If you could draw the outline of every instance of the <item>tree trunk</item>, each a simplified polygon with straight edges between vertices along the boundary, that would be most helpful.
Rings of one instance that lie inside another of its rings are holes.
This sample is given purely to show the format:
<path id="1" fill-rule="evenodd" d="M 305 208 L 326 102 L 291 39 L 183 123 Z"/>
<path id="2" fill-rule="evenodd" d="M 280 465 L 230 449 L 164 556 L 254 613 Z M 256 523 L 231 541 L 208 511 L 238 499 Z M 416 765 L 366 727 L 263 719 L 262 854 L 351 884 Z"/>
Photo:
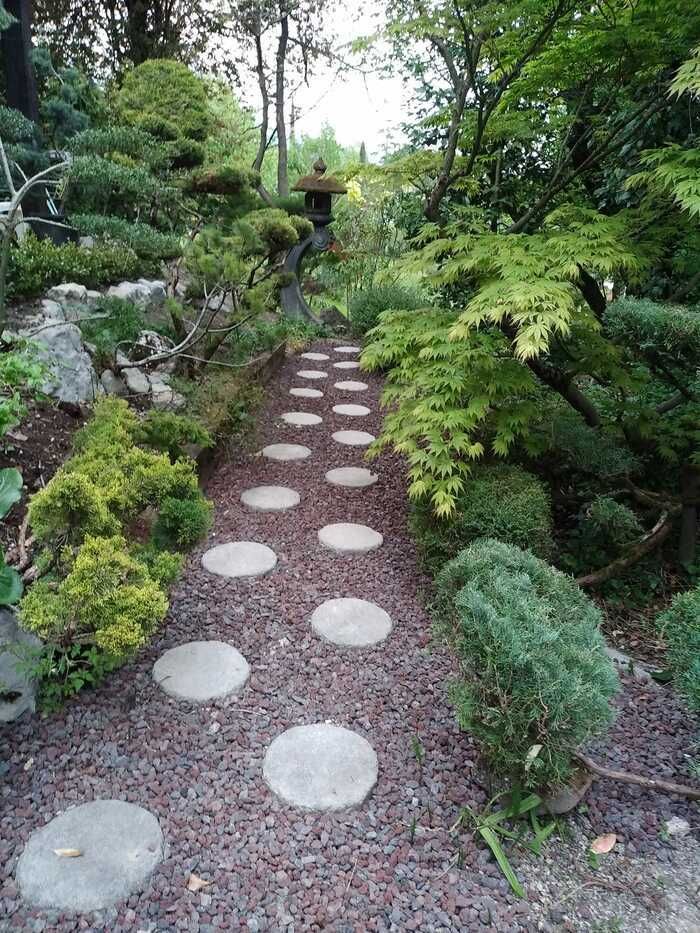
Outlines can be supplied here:
<path id="1" fill-rule="evenodd" d="M 441 170 L 430 193 L 427 198 L 424 207 L 424 214 L 427 220 L 435 223 L 439 221 L 441 203 L 449 187 L 451 175 L 456 155 L 460 129 L 466 103 L 466 98 L 468 87 L 467 81 L 462 78 L 459 83 L 453 108 L 448 132 L 447 143 L 443 158 Z"/>
<path id="2" fill-rule="evenodd" d="M 698 525 L 698 506 L 700 502 L 700 468 L 690 464 L 684 464 L 681 470 L 680 488 L 682 506 L 678 558 L 680 563 L 684 565 L 692 565 L 695 561 L 697 547 Z"/>
<path id="3" fill-rule="evenodd" d="M 278 195 L 286 198 L 289 194 L 287 138 L 285 120 L 285 90 L 284 85 L 286 56 L 289 32 L 287 14 L 281 10 L 280 31 L 278 42 L 276 58 L 276 90 L 275 94 L 276 124 L 278 152 L 277 179 Z"/>
<path id="4" fill-rule="evenodd" d="M 136 66 L 154 56 L 153 44 L 148 34 L 148 2 L 144 0 L 127 0 L 126 5 L 127 16 L 126 29 L 126 36 L 127 54 L 132 63 Z"/>
<path id="5" fill-rule="evenodd" d="M 39 122 L 39 109 L 36 83 L 31 60 L 31 27 L 32 13 L 31 0 L 5 0 L 4 5 L 7 12 L 18 20 L 0 35 L 0 45 L 4 65 L 6 84 L 6 103 L 10 107 L 18 110 L 32 121 Z"/>

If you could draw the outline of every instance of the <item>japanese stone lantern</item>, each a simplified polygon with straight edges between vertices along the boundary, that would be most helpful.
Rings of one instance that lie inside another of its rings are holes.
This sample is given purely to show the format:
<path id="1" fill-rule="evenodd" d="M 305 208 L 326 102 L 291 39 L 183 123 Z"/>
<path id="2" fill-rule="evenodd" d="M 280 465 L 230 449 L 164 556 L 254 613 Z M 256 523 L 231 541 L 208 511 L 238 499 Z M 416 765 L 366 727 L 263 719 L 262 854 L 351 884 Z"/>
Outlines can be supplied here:
<path id="1" fill-rule="evenodd" d="M 313 224 L 313 232 L 308 238 L 292 247 L 287 254 L 284 264 L 284 271 L 293 275 L 293 280 L 281 290 L 281 302 L 283 310 L 289 315 L 295 317 L 305 317 L 312 321 L 316 321 L 315 315 L 304 298 L 300 284 L 300 272 L 303 259 L 310 248 L 320 252 L 326 251 L 330 247 L 331 237 L 329 226 L 333 222 L 332 209 L 332 196 L 344 194 L 348 191 L 337 178 L 325 175 L 326 165 L 320 157 L 313 165 L 313 174 L 302 176 L 293 187 L 292 192 L 305 192 L 305 203 L 304 214 Z"/>

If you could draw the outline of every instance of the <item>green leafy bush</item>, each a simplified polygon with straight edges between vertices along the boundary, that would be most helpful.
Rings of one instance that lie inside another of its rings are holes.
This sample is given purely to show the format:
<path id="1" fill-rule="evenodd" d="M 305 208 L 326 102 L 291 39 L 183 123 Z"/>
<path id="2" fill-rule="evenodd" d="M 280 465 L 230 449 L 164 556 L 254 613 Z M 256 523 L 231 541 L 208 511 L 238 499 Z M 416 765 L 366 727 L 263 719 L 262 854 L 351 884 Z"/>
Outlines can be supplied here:
<path id="1" fill-rule="evenodd" d="M 161 546 L 184 550 L 188 550 L 205 537 L 211 527 L 212 515 L 212 506 L 202 495 L 188 499 L 182 500 L 170 497 L 165 499 L 160 506 L 157 520 L 153 530 L 154 541 Z"/>
<path id="2" fill-rule="evenodd" d="M 162 141 L 174 141 L 180 136 L 180 132 L 176 124 L 170 120 L 165 119 L 155 114 L 149 113 L 138 118 L 138 125 L 141 129 Z"/>
<path id="3" fill-rule="evenodd" d="M 21 474 L 14 468 L 2 468 L 0 472 L 0 519 L 4 518 L 12 507 L 21 497 L 23 483 Z M 18 601 L 23 591 L 22 579 L 17 571 L 6 564 L 3 552 L 0 548 L 0 606 L 12 605 Z"/>
<path id="4" fill-rule="evenodd" d="M 607 564 L 619 556 L 628 545 L 642 536 L 644 529 L 635 513 L 628 507 L 609 496 L 600 495 L 596 497 L 581 513 L 577 526 L 567 539 L 567 553 L 563 554 L 561 566 L 577 574 Z"/>
<path id="5" fill-rule="evenodd" d="M 169 190 L 164 181 L 155 176 L 147 166 L 138 164 L 127 156 L 122 156 L 120 161 L 95 155 L 79 155 L 72 160 L 64 197 L 68 213 L 104 213 L 133 219 L 153 204 L 167 199 Z"/>
<path id="6" fill-rule="evenodd" d="M 415 538 L 424 568 L 433 575 L 449 560 L 476 538 L 491 537 L 524 548 L 528 548 L 541 558 L 550 555 L 553 548 L 551 503 L 548 491 L 539 479 L 516 466 L 498 464 L 491 466 L 481 467 L 465 481 L 464 488 L 457 498 L 454 514 L 447 518 L 437 518 L 429 502 L 421 501 L 412 506 L 408 523 Z"/>
<path id="7" fill-rule="evenodd" d="M 183 136 L 200 141 L 205 139 L 212 127 L 213 121 L 208 105 L 206 84 L 183 64 L 172 60 L 159 59 L 145 61 L 127 74 L 117 95 L 116 102 L 117 108 L 127 122 L 143 125 L 144 118 L 148 116 L 175 123 Z"/>
<path id="8" fill-rule="evenodd" d="M 25 402 L 26 398 L 36 398 L 41 396 L 41 389 L 47 374 L 46 366 L 38 357 L 35 347 L 29 342 L 20 338 L 13 341 L 8 339 L 0 353 L 0 438 L 19 423 L 25 415 L 27 410 Z"/>
<path id="9" fill-rule="evenodd" d="M 59 246 L 47 239 L 40 240 L 30 234 L 10 249 L 8 275 L 8 289 L 11 295 L 30 296 L 40 294 L 52 286 L 66 281 L 78 283 L 93 287 L 120 280 L 135 278 L 140 268 L 139 259 L 134 251 L 127 246 L 114 244 L 96 244 L 92 249 L 85 249 L 74 243 L 68 243 Z"/>
<path id="10" fill-rule="evenodd" d="M 450 693 L 460 726 L 474 735 L 497 777 L 535 790 L 563 783 L 572 771 L 572 755 L 579 745 L 603 731 L 612 719 L 610 700 L 618 686 L 617 675 L 605 651 L 600 629 L 600 612 L 573 580 L 525 550 L 491 539 L 476 541 L 445 566 L 438 578 L 437 628 L 453 650 L 460 666 L 460 674 Z"/>
<path id="11" fill-rule="evenodd" d="M 4 105 L 0 105 L 0 137 L 6 145 L 8 142 L 15 143 L 31 141 L 35 136 L 38 129 L 34 123 L 26 117 L 18 110 Z"/>
<path id="12" fill-rule="evenodd" d="M 232 162 L 228 162 L 215 167 L 209 166 L 197 169 L 190 176 L 188 186 L 191 193 L 232 196 L 236 197 L 259 185 L 260 175 L 248 167 Z"/>
<path id="13" fill-rule="evenodd" d="M 95 346 L 97 356 L 105 366 L 109 366 L 113 360 L 116 347 L 123 341 L 134 342 L 144 327 L 145 323 L 143 310 L 130 301 L 113 297 L 103 297 L 96 303 L 92 314 L 78 323 L 84 339 Z M 100 319 L 96 319 L 97 315 L 104 315 Z"/>
<path id="14" fill-rule="evenodd" d="M 357 292 L 350 301 L 349 310 L 349 316 L 353 334 L 359 337 L 363 336 L 378 323 L 379 315 L 388 310 L 403 310 L 408 311 L 426 307 L 428 303 L 425 296 L 419 290 L 399 285 L 377 285 Z"/>
<path id="15" fill-rule="evenodd" d="M 201 165 L 204 161 L 205 153 L 202 144 L 186 137 L 181 137 L 169 143 L 167 147 L 168 157 L 173 168 L 178 169 L 190 169 Z"/>
<path id="16" fill-rule="evenodd" d="M 141 442 L 154 449 L 168 454 L 171 460 L 175 461 L 185 454 L 185 446 L 189 444 L 198 445 L 204 447 L 212 447 L 214 442 L 208 430 L 198 421 L 191 417 L 155 409 L 151 409 L 140 423 L 139 435 Z"/>
<path id="17" fill-rule="evenodd" d="M 180 237 L 176 234 L 162 232 L 146 223 L 127 220 L 119 217 L 96 214 L 79 214 L 71 214 L 71 224 L 77 228 L 81 234 L 91 236 L 102 240 L 119 242 L 133 250 L 138 257 L 156 262 L 177 257 L 180 253 Z"/>
<path id="18" fill-rule="evenodd" d="M 669 608 L 657 616 L 657 625 L 668 646 L 668 664 L 674 676 L 674 682 L 679 691 L 683 693 L 694 710 L 700 711 L 700 586 L 690 591 L 678 594 L 673 600 Z"/>
<path id="19" fill-rule="evenodd" d="M 76 156 L 96 156 L 110 158 L 115 152 L 129 157 L 137 163 L 143 163 L 153 170 L 164 168 L 168 160 L 168 154 L 164 145 L 142 128 L 131 126 L 108 126 L 103 128 L 91 129 L 86 130 L 72 138 L 70 142 L 70 150 Z"/>

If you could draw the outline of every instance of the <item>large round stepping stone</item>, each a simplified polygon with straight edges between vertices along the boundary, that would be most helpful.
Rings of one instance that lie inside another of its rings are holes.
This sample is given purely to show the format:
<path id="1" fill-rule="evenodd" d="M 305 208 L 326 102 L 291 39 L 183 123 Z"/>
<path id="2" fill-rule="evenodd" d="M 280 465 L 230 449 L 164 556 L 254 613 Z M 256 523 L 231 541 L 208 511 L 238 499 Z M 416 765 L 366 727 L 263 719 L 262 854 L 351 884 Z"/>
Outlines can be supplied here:
<path id="1" fill-rule="evenodd" d="M 362 446 L 370 444 L 375 440 L 375 436 L 365 431 L 341 430 L 332 434 L 332 439 L 339 443 L 352 446 Z"/>
<path id="2" fill-rule="evenodd" d="M 378 771 L 377 756 L 367 740 L 348 729 L 325 723 L 316 724 L 293 727 L 275 738 L 267 750 L 263 765 L 263 776 L 272 791 L 292 806 L 307 810 L 330 811 L 344 810 L 362 804 L 376 783 Z"/>
<path id="3" fill-rule="evenodd" d="M 348 345 L 344 345 L 346 346 L 335 347 L 334 350 L 337 353 L 360 353 L 360 347 Z"/>
<path id="4" fill-rule="evenodd" d="M 280 443 L 280 444 L 269 445 L 262 449 L 262 453 L 266 458 L 279 461 L 288 461 L 305 459 L 310 456 L 311 450 L 307 447 L 301 445 Z"/>
<path id="5" fill-rule="evenodd" d="M 352 404 L 341 404 L 333 406 L 333 411 L 338 414 L 355 417 L 370 415 L 370 409 L 364 406 Z"/>
<path id="6" fill-rule="evenodd" d="M 282 486 L 260 486 L 245 490 L 241 495 L 241 502 L 250 508 L 259 511 L 278 511 L 292 508 L 299 504 L 301 495 L 295 490 Z"/>
<path id="7" fill-rule="evenodd" d="M 345 360 L 333 364 L 333 367 L 337 369 L 343 369 L 347 370 L 352 369 L 357 369 L 360 367 L 360 363 L 356 361 Z"/>
<path id="8" fill-rule="evenodd" d="M 246 541 L 222 543 L 210 549 L 202 556 L 202 564 L 205 569 L 215 574 L 230 578 L 251 577 L 265 574 L 276 566 L 277 556 L 272 549 L 258 542 Z"/>
<path id="9" fill-rule="evenodd" d="M 310 360 L 315 361 L 326 361 L 330 359 L 329 355 L 323 353 L 315 352 L 305 352 L 301 354 L 301 358 Z"/>
<path id="10" fill-rule="evenodd" d="M 335 388 L 345 391 L 364 391 L 368 389 L 368 385 L 364 382 L 348 380 L 350 381 L 339 381 L 334 384 Z"/>
<path id="11" fill-rule="evenodd" d="M 383 542 L 383 536 L 368 526 L 362 524 L 342 522 L 326 525 L 318 531 L 318 539 L 322 545 L 340 554 L 354 554 L 372 551 L 380 547 Z"/>
<path id="12" fill-rule="evenodd" d="M 313 629 L 323 639 L 337 645 L 347 647 L 364 647 L 384 641 L 390 633 L 392 626 L 391 618 L 383 609 L 372 603 L 358 598 L 336 598 L 324 602 L 311 615 L 311 624 Z"/>
<path id="13" fill-rule="evenodd" d="M 297 426 L 308 426 L 320 424 L 323 419 L 319 416 L 315 414 L 304 412 L 287 412 L 282 414 L 282 419 L 285 423 Z"/>
<path id="14" fill-rule="evenodd" d="M 164 857 L 164 840 L 158 821 L 153 814 L 139 806 L 118 800 L 96 800 L 67 810 L 31 835 L 18 862 L 16 878 L 23 899 L 36 907 L 68 912 L 82 912 L 104 909 L 125 900 L 131 895 L 144 889 L 153 871 Z M 80 852 L 79 856 L 56 854 L 59 850 Z"/>
<path id="15" fill-rule="evenodd" d="M 196 703 L 202 703 L 236 693 L 242 689 L 250 674 L 250 668 L 244 657 L 232 645 L 219 641 L 195 641 L 177 646 L 167 651 L 155 662 L 152 673 L 154 681 L 170 696 Z"/>
<path id="16" fill-rule="evenodd" d="M 314 370 L 302 370 L 298 371 L 297 375 L 302 378 L 312 380 L 327 378 L 327 373 L 322 371 Z"/>
<path id="17" fill-rule="evenodd" d="M 374 484 L 378 479 L 378 475 L 371 472 L 369 469 L 357 467 L 343 467 L 329 470 L 325 475 L 326 480 L 333 485 L 355 488 L 364 488 Z"/>
<path id="18" fill-rule="evenodd" d="M 307 398 L 321 398 L 325 394 L 321 391 L 316 389 L 300 387 L 302 388 L 292 388 L 288 391 L 292 396 Z"/>

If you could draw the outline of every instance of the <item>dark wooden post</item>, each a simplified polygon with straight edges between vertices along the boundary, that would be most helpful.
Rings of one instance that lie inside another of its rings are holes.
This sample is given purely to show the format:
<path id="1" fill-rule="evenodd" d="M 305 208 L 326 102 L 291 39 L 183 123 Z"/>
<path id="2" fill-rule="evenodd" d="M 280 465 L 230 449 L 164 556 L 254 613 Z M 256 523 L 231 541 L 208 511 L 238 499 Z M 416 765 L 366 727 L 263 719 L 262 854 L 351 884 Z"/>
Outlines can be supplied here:
<path id="1" fill-rule="evenodd" d="M 4 62 L 7 105 L 18 110 L 31 120 L 37 123 L 39 115 L 38 98 L 35 78 L 31 60 L 31 29 L 32 11 L 31 0 L 5 0 L 4 4 L 6 11 L 14 17 L 16 22 L 7 29 L 0 33 L 0 44 Z"/>

